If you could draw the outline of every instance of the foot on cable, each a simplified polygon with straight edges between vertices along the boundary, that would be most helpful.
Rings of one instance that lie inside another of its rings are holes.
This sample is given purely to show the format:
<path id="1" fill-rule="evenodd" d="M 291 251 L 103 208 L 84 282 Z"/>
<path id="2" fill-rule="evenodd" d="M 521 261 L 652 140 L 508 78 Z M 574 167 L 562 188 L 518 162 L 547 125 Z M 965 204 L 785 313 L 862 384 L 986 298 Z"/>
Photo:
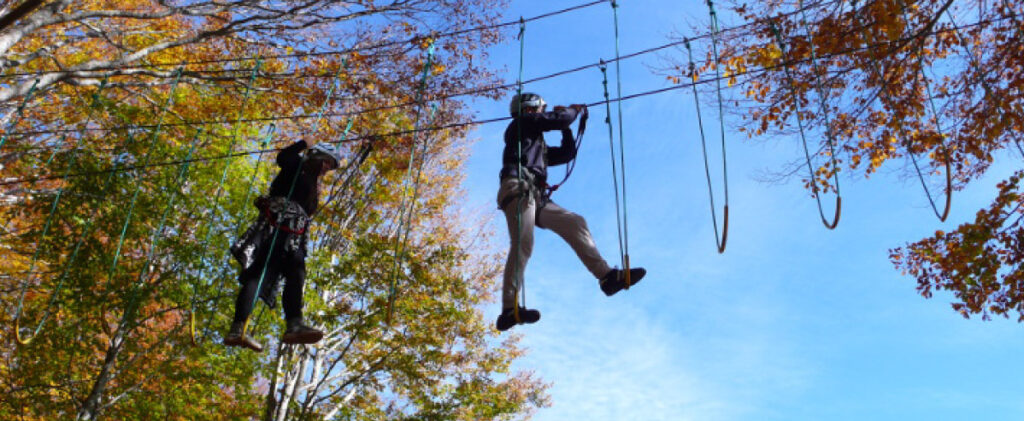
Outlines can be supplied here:
<path id="1" fill-rule="evenodd" d="M 515 311 L 510 308 L 504 309 L 497 319 L 496 324 L 496 328 L 500 331 L 505 331 L 517 324 L 531 324 L 540 320 L 540 312 L 537 310 L 524 308 L 520 306 L 518 312 L 518 316 L 519 320 L 517 322 Z"/>
<path id="2" fill-rule="evenodd" d="M 223 340 L 223 344 L 227 346 L 234 346 L 247 348 L 257 352 L 262 352 L 262 345 L 257 342 L 252 338 L 244 334 L 245 322 L 233 322 L 229 331 Z"/>
<path id="3" fill-rule="evenodd" d="M 615 267 L 607 273 L 599 280 L 600 287 L 606 296 L 611 296 L 623 289 L 627 288 L 625 276 L 625 272 Z M 647 271 L 643 268 L 631 268 L 629 271 L 629 282 L 630 286 L 637 284 L 645 275 Z"/>
<path id="4" fill-rule="evenodd" d="M 324 335 L 322 331 L 304 324 L 302 318 L 296 318 L 287 320 L 287 326 L 282 338 L 282 342 L 288 344 L 312 344 L 320 341 Z"/>

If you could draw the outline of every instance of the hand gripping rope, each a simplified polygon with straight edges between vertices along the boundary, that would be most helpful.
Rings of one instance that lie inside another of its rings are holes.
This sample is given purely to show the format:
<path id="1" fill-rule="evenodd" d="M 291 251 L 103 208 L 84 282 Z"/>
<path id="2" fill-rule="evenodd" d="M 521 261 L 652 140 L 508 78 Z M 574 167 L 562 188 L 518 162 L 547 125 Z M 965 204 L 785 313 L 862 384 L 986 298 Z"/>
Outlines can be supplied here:
<path id="1" fill-rule="evenodd" d="M 551 195 L 567 182 L 574 170 L 577 161 L 577 157 L 575 157 L 566 165 L 566 173 L 562 180 L 553 185 L 547 185 L 545 195 L 545 200 L 550 200 Z M 581 146 L 589 114 L 590 113 L 585 111 L 580 118 L 574 142 L 574 150 L 578 152 Z"/>
<path id="2" fill-rule="evenodd" d="M 951 209 L 952 189 L 952 178 L 950 158 L 948 147 L 943 140 L 944 160 L 946 175 L 945 201 L 944 210 L 940 212 L 925 180 L 912 148 L 910 138 L 902 125 L 898 125 L 899 135 L 910 157 L 918 177 L 933 211 L 940 221 L 944 222 L 947 218 Z M 882 92 L 887 92 L 889 88 L 889 82 L 882 73 L 878 61 L 869 55 L 872 73 L 880 81 Z M 937 133 L 945 139 L 945 135 L 938 121 L 939 116 L 936 112 L 933 99 L 922 68 L 920 68 L 919 76 L 925 81 L 928 98 L 935 121 Z M 860 23 L 859 14 L 857 10 L 857 0 L 851 0 L 854 18 L 854 26 L 862 26 L 861 37 L 866 44 L 870 43 L 867 27 L 863 27 Z M 891 104 L 891 97 L 884 96 L 880 93 L 878 98 Z M 919 57 L 918 66 L 923 65 Z"/>
<path id="3" fill-rule="evenodd" d="M 395 260 L 392 271 L 391 281 L 389 289 L 386 316 L 386 324 L 390 326 L 392 318 L 397 289 L 397 278 L 404 256 L 406 243 L 411 229 L 411 221 L 420 182 L 420 177 L 423 165 L 426 159 L 425 155 L 428 144 L 425 140 L 422 147 L 421 160 L 414 179 L 410 180 L 413 175 L 413 171 L 416 154 L 416 132 L 419 128 L 421 114 L 423 106 L 423 98 L 434 57 L 435 47 L 434 40 L 430 39 L 427 51 L 417 95 L 416 102 L 420 104 L 415 110 L 414 131 L 405 181 L 403 185 L 399 221 L 394 252 Z M 413 195 L 406 212 L 405 205 L 409 183 L 412 183 Z"/>
<path id="4" fill-rule="evenodd" d="M 836 208 L 833 220 L 829 222 L 824 213 L 814 170 L 812 165 L 801 113 L 800 100 L 795 87 L 795 83 L 785 57 L 786 49 L 780 33 L 774 22 L 769 20 L 770 29 L 773 33 L 781 52 L 782 66 L 789 84 L 790 92 L 793 97 L 796 118 L 803 147 L 807 166 L 809 173 L 809 180 L 818 208 L 822 223 L 829 229 L 834 229 L 838 224 L 841 214 L 841 196 L 839 192 L 838 171 L 833 145 L 833 141 L 830 127 L 826 128 L 828 144 L 831 152 L 830 156 L 834 173 L 833 174 L 836 192 Z M 825 101 L 820 83 L 820 75 L 816 75 L 817 84 L 819 95 L 819 104 L 824 114 L 825 112 Z M 816 62 L 812 43 L 812 63 Z M 827 114 L 825 114 L 826 124 L 828 125 Z M 815 63 L 815 71 L 817 74 L 817 67 Z"/>
<path id="5" fill-rule="evenodd" d="M 17 308 L 13 317 L 15 325 L 15 340 L 22 345 L 28 345 L 35 336 L 40 332 L 58 293 L 62 286 L 63 276 L 58 283 L 38 325 L 34 328 L 31 336 L 23 338 L 20 331 L 19 321 L 25 296 L 32 279 L 32 273 L 35 269 L 39 253 L 43 247 L 42 242 L 46 237 L 59 202 L 64 192 L 64 187 L 60 187 L 57 192 L 51 205 L 49 213 L 44 227 L 36 241 L 36 249 L 33 254 L 27 276 L 22 287 Z M 88 110 L 88 114 L 82 127 L 87 127 L 93 116 L 93 112 L 98 104 L 101 93 L 106 86 L 108 79 L 104 78 L 97 89 L 93 94 L 91 103 Z M 80 134 L 75 146 L 71 153 L 68 165 L 64 173 L 65 177 L 69 174 L 77 161 L 79 148 L 85 137 L 84 134 Z M 56 148 L 46 162 L 47 166 L 52 162 L 57 153 Z M 61 144 L 66 139 L 66 135 L 61 137 Z"/>

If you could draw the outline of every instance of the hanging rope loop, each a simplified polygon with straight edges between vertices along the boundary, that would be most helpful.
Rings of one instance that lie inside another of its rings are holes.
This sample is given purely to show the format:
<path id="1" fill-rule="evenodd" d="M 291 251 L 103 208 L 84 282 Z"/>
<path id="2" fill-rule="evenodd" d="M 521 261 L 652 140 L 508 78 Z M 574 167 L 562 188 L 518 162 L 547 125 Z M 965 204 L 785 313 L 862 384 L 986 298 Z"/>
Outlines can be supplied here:
<path id="1" fill-rule="evenodd" d="M 722 131 L 721 141 L 725 200 L 723 212 L 723 222 L 721 234 L 719 234 L 717 211 L 715 203 L 707 151 L 706 138 L 697 87 L 698 74 L 695 69 L 692 50 L 688 38 L 684 42 L 688 55 L 688 65 L 693 80 L 692 87 L 700 137 L 711 213 L 716 247 L 719 254 L 724 253 L 727 245 L 729 213 L 727 166 L 725 147 L 723 103 L 722 98 L 720 81 L 717 86 L 719 105 L 719 113 L 720 127 Z M 715 53 L 716 82 L 720 80 L 718 76 L 718 62 L 717 49 L 713 49 Z"/>
<path id="2" fill-rule="evenodd" d="M 788 87 L 793 98 L 797 123 L 805 156 L 806 165 L 809 173 L 808 181 L 817 204 L 819 215 L 824 226 L 828 229 L 835 229 L 840 221 L 842 204 L 838 181 L 838 167 L 832 143 L 831 131 L 827 129 L 827 139 L 832 150 L 831 157 L 836 194 L 834 215 L 831 221 L 825 216 L 820 193 L 812 163 L 805 131 L 800 103 L 791 71 L 787 62 L 786 54 L 787 48 L 773 18 L 769 22 L 769 27 L 775 38 L 781 53 L 780 58 L 784 72 L 788 81 Z M 819 103 L 824 107 L 823 99 L 819 93 Z"/>

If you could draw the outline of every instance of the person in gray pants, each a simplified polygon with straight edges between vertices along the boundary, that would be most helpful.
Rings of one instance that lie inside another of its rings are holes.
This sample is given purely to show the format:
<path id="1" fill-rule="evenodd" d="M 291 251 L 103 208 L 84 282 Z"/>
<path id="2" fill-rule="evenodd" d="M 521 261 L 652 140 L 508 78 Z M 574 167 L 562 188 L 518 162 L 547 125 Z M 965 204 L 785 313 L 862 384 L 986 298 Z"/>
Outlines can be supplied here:
<path id="1" fill-rule="evenodd" d="M 507 220 L 511 245 L 503 276 L 502 311 L 496 322 L 498 331 L 505 331 L 517 324 L 534 323 L 540 319 L 540 311 L 518 306 L 517 295 L 522 284 L 523 274 L 533 246 L 533 231 L 535 226 L 553 231 L 570 245 L 584 265 L 599 282 L 600 289 L 607 295 L 611 296 L 626 287 L 625 272 L 609 266 L 599 252 L 583 217 L 567 210 L 550 201 L 544 192 L 547 187 L 547 167 L 566 164 L 574 159 L 577 153 L 570 126 L 577 117 L 588 113 L 585 105 L 556 106 L 548 113 L 543 98 L 534 93 L 523 93 L 513 97 L 510 106 L 511 121 L 504 134 L 503 166 L 500 173 L 500 187 L 496 199 Z M 542 134 L 547 131 L 562 131 L 562 140 L 559 147 L 548 147 Z M 636 284 L 647 272 L 642 268 L 633 268 L 629 270 L 631 284 Z"/>

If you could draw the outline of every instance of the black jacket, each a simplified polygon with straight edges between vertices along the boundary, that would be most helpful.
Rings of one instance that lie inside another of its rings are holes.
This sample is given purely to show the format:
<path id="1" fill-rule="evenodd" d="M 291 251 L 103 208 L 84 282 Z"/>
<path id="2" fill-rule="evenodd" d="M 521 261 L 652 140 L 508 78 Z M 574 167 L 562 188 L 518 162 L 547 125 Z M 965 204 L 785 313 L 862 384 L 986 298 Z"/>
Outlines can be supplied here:
<path id="1" fill-rule="evenodd" d="M 570 125 L 577 117 L 577 111 L 571 108 L 541 113 L 527 113 L 512 120 L 504 133 L 505 147 L 503 153 L 503 167 L 500 173 L 500 178 L 513 177 L 518 177 L 518 167 L 519 145 L 517 140 L 521 135 L 522 143 L 522 167 L 531 172 L 538 186 L 542 187 L 546 184 L 548 166 L 562 165 L 572 160 L 576 155 L 574 140 Z M 543 131 L 562 130 L 562 139 L 559 147 L 548 147 L 544 141 Z"/>
<path id="2" fill-rule="evenodd" d="M 271 183 L 269 195 L 273 197 L 284 197 L 301 205 L 310 217 L 315 213 L 318 202 L 318 191 L 317 174 L 303 171 L 297 175 L 302 169 L 303 160 L 300 153 L 307 148 L 306 142 L 301 140 L 279 151 L 276 161 L 281 170 Z"/>

